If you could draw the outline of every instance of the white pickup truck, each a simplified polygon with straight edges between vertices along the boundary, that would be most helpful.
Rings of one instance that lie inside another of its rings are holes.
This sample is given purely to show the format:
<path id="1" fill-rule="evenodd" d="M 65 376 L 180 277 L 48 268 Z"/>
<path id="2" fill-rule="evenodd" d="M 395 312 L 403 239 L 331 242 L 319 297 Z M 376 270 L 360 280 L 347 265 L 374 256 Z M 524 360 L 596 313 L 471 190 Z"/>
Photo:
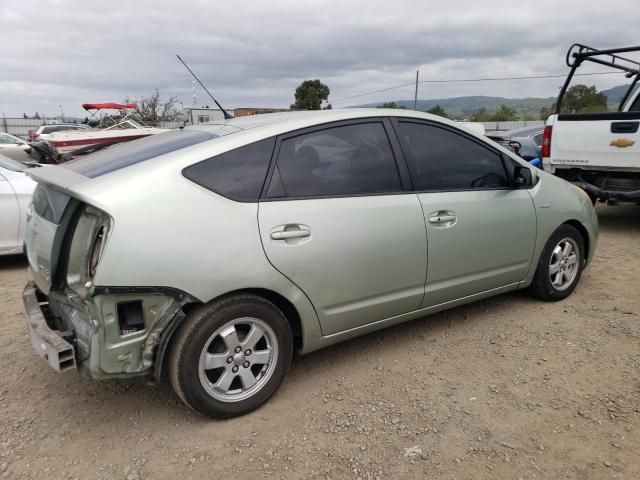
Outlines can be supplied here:
<path id="1" fill-rule="evenodd" d="M 598 200 L 612 204 L 623 202 L 640 202 L 640 88 L 636 88 L 640 75 L 640 62 L 617 55 L 624 52 L 640 51 L 640 47 L 628 47 L 620 49 L 597 50 L 581 45 L 573 45 L 567 55 L 567 63 L 572 69 L 558 98 L 555 111 L 561 112 L 562 98 L 576 70 L 582 62 L 589 61 L 621 70 L 633 80 L 621 102 L 617 112 L 593 113 L 556 113 L 548 118 L 543 134 L 542 153 L 543 169 L 579 186 L 587 192 L 594 202 Z"/>

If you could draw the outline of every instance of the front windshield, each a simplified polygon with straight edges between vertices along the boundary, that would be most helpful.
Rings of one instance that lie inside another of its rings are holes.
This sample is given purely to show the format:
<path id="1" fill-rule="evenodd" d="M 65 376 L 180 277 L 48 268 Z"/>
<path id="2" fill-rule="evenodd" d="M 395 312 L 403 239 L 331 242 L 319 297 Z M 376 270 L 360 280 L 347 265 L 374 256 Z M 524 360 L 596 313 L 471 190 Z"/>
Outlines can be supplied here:
<path id="1" fill-rule="evenodd" d="M 24 172 L 28 167 L 21 163 L 11 159 L 3 155 L 0 155 L 0 167 L 14 172 Z"/>

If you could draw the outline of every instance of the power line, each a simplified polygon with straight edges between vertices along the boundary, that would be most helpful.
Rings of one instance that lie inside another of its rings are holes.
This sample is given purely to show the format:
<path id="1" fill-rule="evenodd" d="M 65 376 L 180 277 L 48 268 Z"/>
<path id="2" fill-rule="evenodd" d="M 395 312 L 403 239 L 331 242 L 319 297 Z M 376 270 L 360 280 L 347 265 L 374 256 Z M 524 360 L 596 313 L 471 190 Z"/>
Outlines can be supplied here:
<path id="1" fill-rule="evenodd" d="M 538 79 L 557 78 L 565 78 L 567 74 L 555 74 L 553 75 L 539 75 L 527 76 L 505 77 L 492 77 L 468 79 L 435 80 L 422 80 L 417 83 L 453 83 L 472 82 L 495 81 L 518 80 Z M 332 103 L 339 102 L 345 100 L 361 97 L 396 89 L 416 84 L 416 82 L 410 82 L 377 90 L 331 100 Z M 581 76 L 604 75 L 615 74 L 620 72 L 592 72 L 590 73 L 578 73 L 573 76 Z"/>

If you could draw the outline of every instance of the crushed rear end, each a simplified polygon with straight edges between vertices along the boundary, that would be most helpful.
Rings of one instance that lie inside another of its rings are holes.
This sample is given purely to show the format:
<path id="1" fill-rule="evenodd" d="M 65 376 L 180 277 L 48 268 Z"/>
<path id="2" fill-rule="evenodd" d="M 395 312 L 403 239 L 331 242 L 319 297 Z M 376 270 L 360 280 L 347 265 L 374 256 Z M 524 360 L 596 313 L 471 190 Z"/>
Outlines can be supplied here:
<path id="1" fill-rule="evenodd" d="M 96 153 L 74 165 L 44 166 L 28 173 L 38 182 L 28 214 L 25 235 L 26 251 L 32 278 L 23 291 L 23 303 L 34 350 L 55 370 L 61 372 L 78 368 L 87 377 L 95 379 L 127 377 L 150 374 L 159 377 L 162 356 L 170 334 L 184 316 L 182 308 L 186 303 L 196 301 L 185 293 L 168 287 L 148 285 L 114 286 L 99 284 L 101 261 L 117 221 L 108 213 L 109 207 L 86 193 L 94 179 L 109 172 L 165 153 L 212 138 L 211 134 L 176 132 L 173 139 L 170 134 L 158 135 L 138 146 L 134 142 L 113 148 L 117 154 L 100 157 Z"/>

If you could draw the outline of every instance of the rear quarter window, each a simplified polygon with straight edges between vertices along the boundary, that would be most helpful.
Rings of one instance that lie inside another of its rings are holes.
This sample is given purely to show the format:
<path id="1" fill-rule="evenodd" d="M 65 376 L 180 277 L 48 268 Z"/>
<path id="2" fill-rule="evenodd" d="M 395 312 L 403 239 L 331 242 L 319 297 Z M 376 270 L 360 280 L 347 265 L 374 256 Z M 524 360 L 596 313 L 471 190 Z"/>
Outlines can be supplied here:
<path id="1" fill-rule="evenodd" d="M 183 170 L 183 176 L 209 190 L 234 200 L 246 202 L 258 201 L 263 186 L 275 144 L 274 137 L 231 150 L 188 167 Z"/>
<path id="2" fill-rule="evenodd" d="M 48 187 L 40 183 L 35 190 L 32 199 L 32 205 L 37 215 L 46 220 L 57 225 L 60 224 L 64 211 L 70 199 L 70 197 L 63 193 Z"/>

